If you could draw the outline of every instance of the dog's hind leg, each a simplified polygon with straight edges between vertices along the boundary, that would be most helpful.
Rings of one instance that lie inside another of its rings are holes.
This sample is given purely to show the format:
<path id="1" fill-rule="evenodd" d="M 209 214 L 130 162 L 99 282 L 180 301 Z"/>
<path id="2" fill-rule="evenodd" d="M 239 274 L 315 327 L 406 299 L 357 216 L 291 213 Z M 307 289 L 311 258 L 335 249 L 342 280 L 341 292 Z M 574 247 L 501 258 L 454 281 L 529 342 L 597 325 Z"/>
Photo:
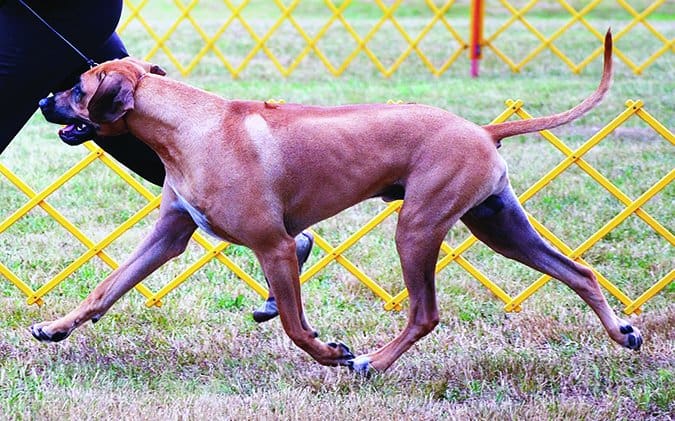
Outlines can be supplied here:
<path id="1" fill-rule="evenodd" d="M 317 339 L 317 334 L 305 320 L 301 297 L 298 266 L 294 239 L 286 233 L 273 234 L 267 231 L 265 245 L 260 244 L 253 249 L 262 267 L 276 300 L 279 313 L 283 328 L 292 341 L 321 364 L 330 366 L 345 365 L 352 359 L 353 355 L 346 346 L 340 343 L 325 343 Z"/>
<path id="2" fill-rule="evenodd" d="M 96 321 L 123 295 L 167 261 L 183 252 L 196 226 L 189 214 L 180 208 L 175 206 L 175 196 L 170 188 L 164 188 L 162 203 L 160 207 L 160 216 L 155 224 L 151 233 L 143 240 L 134 253 L 102 282 L 95 289 L 77 308 L 65 316 L 52 322 L 44 322 L 31 326 L 30 331 L 37 340 L 48 342 L 55 342 L 64 339 L 76 328 L 89 320 Z"/>
<path id="3" fill-rule="evenodd" d="M 426 201 L 406 199 L 400 212 L 396 234 L 396 243 L 404 279 L 409 296 L 409 306 L 407 324 L 402 332 L 393 340 L 381 348 L 371 353 L 359 356 L 352 361 L 352 369 L 361 374 L 368 374 L 370 370 L 383 371 L 390 367 L 396 360 L 414 344 L 433 330 L 439 322 L 439 316 L 435 285 L 435 269 L 441 243 L 448 231 L 457 220 L 459 215 L 453 209 L 442 213 L 429 210 L 434 206 Z M 448 203 L 438 196 L 434 199 L 441 203 Z"/>
<path id="4" fill-rule="evenodd" d="M 622 346 L 637 350 L 642 345 L 642 337 L 639 331 L 627 322 L 617 317 L 608 304 L 592 271 L 568 258 L 547 244 L 532 227 L 510 186 L 500 193 L 491 196 L 480 205 L 467 212 L 461 219 L 477 238 L 499 253 L 562 281 L 578 294 L 596 313 L 611 338 Z"/>

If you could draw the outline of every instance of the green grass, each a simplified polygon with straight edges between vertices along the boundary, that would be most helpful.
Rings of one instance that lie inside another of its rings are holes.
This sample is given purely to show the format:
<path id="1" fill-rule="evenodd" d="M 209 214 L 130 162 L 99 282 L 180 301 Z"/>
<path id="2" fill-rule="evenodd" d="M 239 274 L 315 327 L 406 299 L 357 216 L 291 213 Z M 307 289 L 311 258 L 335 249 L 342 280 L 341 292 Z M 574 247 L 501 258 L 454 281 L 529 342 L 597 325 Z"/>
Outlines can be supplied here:
<path id="1" fill-rule="evenodd" d="M 288 340 L 277 321 L 257 327 L 249 313 L 261 300 L 221 265 L 213 261 L 164 299 L 162 308 L 145 308 L 145 299 L 135 291 L 122 299 L 96 326 L 88 324 L 59 345 L 42 345 L 33 340 L 25 327 L 69 312 L 110 270 L 96 259 L 81 268 L 45 297 L 45 307 L 26 306 L 24 296 L 9 282 L 0 279 L 0 419 L 185 419 L 217 418 L 310 419 L 321 413 L 339 419 L 401 418 L 406 419 L 663 419 L 675 412 L 675 288 L 670 284 L 630 319 L 644 331 L 646 342 L 640 353 L 629 352 L 611 343 L 592 312 L 567 288 L 553 280 L 523 304 L 522 313 L 504 313 L 501 302 L 456 264 L 437 275 L 441 325 L 386 372 L 363 380 L 342 369 L 320 367 Z M 503 111 L 505 98 L 521 98 L 533 116 L 566 109 L 585 97 L 598 84 L 599 62 L 576 75 L 547 52 L 516 75 L 486 52 L 481 79 L 469 80 L 465 55 L 443 76 L 435 79 L 413 55 L 391 79 L 383 79 L 362 53 L 341 79 L 330 76 L 320 62 L 310 54 L 292 76 L 283 80 L 260 53 L 239 80 L 234 80 L 211 53 L 189 77 L 183 78 L 161 52 L 153 59 L 169 70 L 170 75 L 229 98 L 283 98 L 287 101 L 329 105 L 398 99 L 436 105 L 484 125 Z M 390 341 L 405 325 L 405 312 L 384 312 L 381 302 L 346 270 L 334 263 L 302 287 L 308 318 L 326 340 L 340 339 L 361 354 Z M 585 259 L 633 298 L 671 271 L 675 249 L 638 217 L 632 216 L 583 255 Z M 574 166 L 527 203 L 527 210 L 573 248 L 624 208 L 585 173 Z M 673 148 L 640 120 L 634 118 L 590 151 L 585 159 L 633 199 L 675 167 Z M 96 242 L 146 203 L 102 164 L 94 163 L 49 198 L 49 202 Z M 38 208 L 0 235 L 0 261 L 36 289 L 86 249 Z M 574 149 L 623 110 L 626 98 L 643 99 L 646 109 L 672 131 L 675 59 L 669 52 L 638 77 L 618 60 L 615 81 L 608 99 L 586 117 L 554 132 Z M 58 141 L 55 128 L 36 114 L 0 159 L 38 192 L 87 154 L 84 148 L 68 148 Z M 392 216 L 345 255 L 393 294 L 403 287 L 393 240 L 396 219 Z M 538 135 L 508 139 L 500 150 L 509 165 L 515 191 L 522 192 L 564 158 Z M 540 274 L 500 257 L 479 243 L 464 256 L 511 295 L 518 294 Z M 314 227 L 335 246 L 385 205 L 372 200 Z M 672 184 L 642 208 L 673 232 L 675 188 Z M 144 283 L 156 291 L 204 252 L 192 244 L 185 255 L 166 265 Z M 127 256 L 156 218 L 156 213 L 127 232 L 106 251 L 119 262 Z M 284 27 L 270 46 L 287 64 L 303 46 L 293 31 Z M 626 25 L 626 16 L 611 2 L 603 2 L 591 23 L 598 29 Z M 617 45 L 629 57 L 642 57 L 660 43 L 643 31 Z M 27 201 L 4 177 L 0 181 L 0 220 Z M 381 12 L 370 2 L 356 2 L 350 13 L 360 34 L 372 26 Z M 185 62 L 197 52 L 199 38 L 186 25 L 170 43 Z M 152 1 L 144 14 L 155 27 L 168 28 L 176 12 L 171 3 Z M 372 40 L 391 62 L 404 48 L 396 31 L 389 28 Z M 419 28 L 426 20 L 424 2 L 412 1 L 396 15 L 406 28 Z M 304 28 L 320 28 L 326 13 L 320 2 L 304 2 L 298 15 Z M 575 60 L 596 48 L 584 33 L 570 32 L 561 40 Z M 276 6 L 254 1 L 246 17 L 261 27 L 279 15 Z M 353 48 L 348 36 L 338 31 L 319 47 L 336 55 L 335 63 Z M 131 53 L 143 55 L 152 43 L 137 25 L 123 34 Z M 514 29 L 500 46 L 519 56 L 531 48 L 531 38 Z M 233 246 L 227 254 L 258 279 L 263 279 L 250 251 Z M 423 47 L 438 64 L 453 47 L 438 32 Z M 549 34 L 568 19 L 542 11 L 530 20 Z M 674 19 L 671 4 L 652 23 L 672 39 Z M 246 53 L 245 40 L 225 36 L 218 45 L 234 57 Z M 195 11 L 213 29 L 223 4 Z M 468 234 L 461 224 L 448 234 L 448 242 L 457 246 Z M 501 18 L 492 9 L 487 28 L 494 30 Z M 315 249 L 309 263 L 316 263 L 324 254 Z M 610 297 L 611 306 L 620 312 L 622 304 Z M 453 12 L 466 14 L 466 1 Z M 642 11 L 647 1 L 633 4 Z"/>

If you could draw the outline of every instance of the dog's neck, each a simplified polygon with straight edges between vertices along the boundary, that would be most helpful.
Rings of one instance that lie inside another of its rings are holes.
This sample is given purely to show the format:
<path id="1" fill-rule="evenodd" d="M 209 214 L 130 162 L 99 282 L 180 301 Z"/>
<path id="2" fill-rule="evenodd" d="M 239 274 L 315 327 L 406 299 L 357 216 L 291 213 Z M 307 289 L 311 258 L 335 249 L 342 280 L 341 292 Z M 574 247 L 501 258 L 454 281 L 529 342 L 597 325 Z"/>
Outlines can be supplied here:
<path id="1" fill-rule="evenodd" d="M 209 147 L 196 142 L 200 140 L 204 141 L 213 140 L 214 135 L 223 135 L 217 126 L 210 127 L 206 124 L 211 121 L 204 116 L 224 114 L 228 103 L 225 99 L 174 80 L 146 73 L 137 82 L 134 97 L 134 109 L 126 114 L 126 123 L 130 132 L 145 143 L 157 153 L 166 167 L 168 173 L 175 171 L 183 173 L 199 154 L 194 153 L 195 148 Z M 203 121 L 205 125 L 184 125 L 184 121 Z M 215 132 L 213 136 L 208 136 L 209 131 Z M 191 139 L 188 143 L 185 139 Z"/>

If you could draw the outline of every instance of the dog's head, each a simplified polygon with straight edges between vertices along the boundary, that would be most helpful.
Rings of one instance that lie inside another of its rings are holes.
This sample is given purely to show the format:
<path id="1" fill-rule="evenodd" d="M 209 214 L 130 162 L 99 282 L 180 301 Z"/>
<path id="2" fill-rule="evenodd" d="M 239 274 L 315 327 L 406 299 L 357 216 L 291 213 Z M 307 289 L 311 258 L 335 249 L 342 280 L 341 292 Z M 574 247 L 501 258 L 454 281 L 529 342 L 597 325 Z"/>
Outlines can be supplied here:
<path id="1" fill-rule="evenodd" d="M 66 91 L 60 92 L 39 101 L 39 107 L 48 122 L 67 125 L 59 131 L 59 137 L 67 144 L 76 145 L 91 139 L 96 135 L 111 136 L 122 134 L 128 131 L 122 116 L 134 108 L 134 91 L 139 80 L 147 73 L 165 76 L 166 72 L 158 66 L 128 57 L 120 60 L 114 60 L 103 63 L 82 74 L 78 83 L 72 88 Z"/>

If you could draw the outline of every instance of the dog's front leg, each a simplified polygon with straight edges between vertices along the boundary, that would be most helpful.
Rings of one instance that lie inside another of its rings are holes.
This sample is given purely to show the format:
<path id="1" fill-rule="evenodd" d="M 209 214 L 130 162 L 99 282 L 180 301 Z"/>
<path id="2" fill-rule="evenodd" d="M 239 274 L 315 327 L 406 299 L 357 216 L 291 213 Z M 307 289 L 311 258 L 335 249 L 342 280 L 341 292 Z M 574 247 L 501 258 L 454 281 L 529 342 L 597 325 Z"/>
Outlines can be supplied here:
<path id="1" fill-rule="evenodd" d="M 293 238 L 287 235 L 280 235 L 279 241 L 272 241 L 269 246 L 254 250 L 260 262 L 276 300 L 283 328 L 292 341 L 321 364 L 330 366 L 349 365 L 350 360 L 354 358 L 348 347 L 341 343 L 324 343 L 316 338 L 317 334 L 305 321 L 304 312 L 302 304 L 298 271 L 298 264 L 295 249 L 295 242 Z"/>
<path id="2" fill-rule="evenodd" d="M 65 316 L 54 321 L 41 323 L 31 326 L 30 330 L 34 337 L 40 341 L 53 342 L 59 341 L 69 336 L 73 330 L 89 320 L 96 322 L 118 299 L 168 260 L 182 253 L 196 227 L 188 213 L 175 205 L 175 197 L 170 189 L 165 188 L 160 211 L 160 216 L 151 233 L 142 242 L 135 251 L 119 268 L 114 271 L 101 283 L 94 290 L 77 308 Z"/>

